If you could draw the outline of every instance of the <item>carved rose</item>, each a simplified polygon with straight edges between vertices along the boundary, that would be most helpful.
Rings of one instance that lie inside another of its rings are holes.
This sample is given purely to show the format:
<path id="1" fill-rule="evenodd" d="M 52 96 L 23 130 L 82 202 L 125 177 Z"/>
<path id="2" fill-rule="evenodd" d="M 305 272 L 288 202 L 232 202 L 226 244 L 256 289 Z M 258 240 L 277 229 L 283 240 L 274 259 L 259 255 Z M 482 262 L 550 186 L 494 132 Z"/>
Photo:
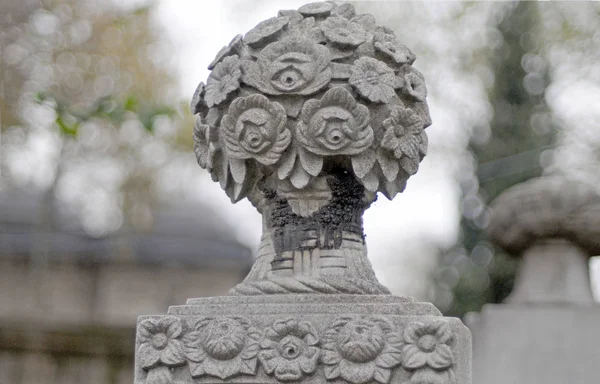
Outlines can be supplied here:
<path id="1" fill-rule="evenodd" d="M 204 99 L 209 107 L 217 105 L 226 100 L 228 95 L 239 88 L 241 75 L 241 64 L 237 55 L 233 55 L 223 59 L 223 61 L 218 63 L 208 77 Z"/>
<path id="2" fill-rule="evenodd" d="M 312 374 L 316 371 L 318 360 L 320 355 L 320 351 L 317 345 L 319 341 L 316 330 L 310 323 L 305 321 L 299 322 L 289 317 L 288 319 L 275 321 L 272 326 L 266 329 L 265 334 L 261 342 L 261 350 L 258 355 L 259 360 L 266 373 L 270 375 L 274 374 L 277 379 L 281 381 L 295 381 L 301 379 L 304 374 Z"/>
<path id="3" fill-rule="evenodd" d="M 251 30 L 244 35 L 244 42 L 249 45 L 256 48 L 263 46 L 274 39 L 277 38 L 280 33 L 289 23 L 289 18 L 284 16 L 273 17 L 261 22 Z"/>
<path id="4" fill-rule="evenodd" d="M 275 102 L 270 102 L 265 96 L 257 94 L 244 97 L 240 97 L 233 101 L 229 108 L 228 114 L 221 119 L 221 126 L 223 131 L 232 174 L 236 182 L 241 183 L 245 176 L 246 171 L 244 159 L 253 159 L 264 165 L 271 165 L 277 162 L 283 152 L 291 141 L 291 134 L 285 125 L 287 118 L 285 110 L 281 105 Z"/>
<path id="5" fill-rule="evenodd" d="M 312 153 L 323 156 L 336 155 L 355 155 L 360 153 L 373 143 L 373 131 L 369 124 L 369 111 L 367 107 L 358 103 L 346 89 L 339 87 L 335 87 L 325 93 L 321 99 L 310 99 L 303 106 L 296 129 L 297 129 L 298 139 L 302 146 Z"/>
<path id="6" fill-rule="evenodd" d="M 414 322 L 408 325 L 404 332 L 404 339 L 406 343 L 402 348 L 402 352 L 404 357 L 403 363 L 403 367 L 410 370 L 417 369 L 427 366 L 436 369 L 445 369 L 450 367 L 454 362 L 453 352 L 448 344 L 452 338 L 452 331 L 448 323 L 443 320 L 436 320 L 428 323 Z"/>
<path id="7" fill-rule="evenodd" d="M 343 17 L 337 16 L 333 16 L 328 18 L 321 23 L 321 28 L 327 40 L 337 45 L 352 47 L 356 47 L 363 43 L 367 40 L 367 33 L 361 25 L 350 21 Z"/>
<path id="8" fill-rule="evenodd" d="M 249 60 L 243 60 L 244 77 L 242 81 L 269 95 L 293 94 L 302 95 L 310 95 L 326 87 L 331 78 L 330 60 L 329 51 L 323 46 L 301 36 L 292 36 L 284 40 L 270 44 L 261 51 L 256 62 Z"/>
<path id="9" fill-rule="evenodd" d="M 182 332 L 182 326 L 179 318 L 172 316 L 167 316 L 156 319 L 147 319 L 141 322 L 138 327 L 138 339 L 141 343 L 138 350 L 138 355 L 141 367 L 147 370 L 155 367 L 162 363 L 167 366 L 172 367 L 182 365 L 185 361 L 183 343 L 179 339 Z"/>
<path id="10" fill-rule="evenodd" d="M 243 50 L 243 46 L 242 35 L 238 34 L 231 40 L 229 44 L 221 49 L 211 63 L 209 64 L 208 69 L 213 70 L 216 65 L 220 62 L 226 57 L 232 55 L 240 55 Z"/>
<path id="11" fill-rule="evenodd" d="M 411 64 L 415 61 L 416 57 L 414 53 L 409 49 L 405 46 L 399 43 L 394 35 L 385 34 L 378 39 L 374 44 L 375 49 L 391 59 L 397 64 Z"/>
<path id="12" fill-rule="evenodd" d="M 244 318 L 218 317 L 203 319 L 196 324 L 195 330 L 184 337 L 186 352 L 192 377 L 200 377 L 206 375 L 210 375 L 224 380 L 241 374 L 254 375 L 256 371 L 257 357 L 260 335 L 257 329 L 251 326 L 250 321 Z"/>
<path id="13" fill-rule="evenodd" d="M 423 129 L 424 124 L 421 118 L 413 111 L 407 108 L 400 106 L 396 106 L 392 111 L 390 117 L 383 122 L 385 132 L 381 143 L 381 147 L 389 152 L 398 160 L 400 165 L 405 172 L 410 175 L 416 173 L 421 158 L 426 154 L 427 146 L 427 139 Z M 383 169 L 387 179 L 390 181 L 394 180 L 398 171 L 397 166 L 395 170 Z"/>
<path id="14" fill-rule="evenodd" d="M 355 384 L 367 383 L 373 380 L 383 384 L 388 383 L 391 375 L 391 369 L 401 364 L 401 350 L 402 342 L 399 336 L 395 331 L 393 326 L 388 320 L 378 317 L 366 318 L 354 318 L 344 317 L 336 320 L 331 328 L 323 334 L 323 349 L 322 360 L 325 365 L 325 377 L 329 380 L 340 378 Z"/>
<path id="15" fill-rule="evenodd" d="M 373 102 L 388 103 L 395 95 L 395 89 L 402 87 L 402 81 L 394 74 L 393 70 L 384 63 L 376 59 L 368 57 L 362 57 L 356 60 L 352 68 L 350 77 L 348 81 L 353 87 L 357 89 L 358 93 L 362 96 Z"/>

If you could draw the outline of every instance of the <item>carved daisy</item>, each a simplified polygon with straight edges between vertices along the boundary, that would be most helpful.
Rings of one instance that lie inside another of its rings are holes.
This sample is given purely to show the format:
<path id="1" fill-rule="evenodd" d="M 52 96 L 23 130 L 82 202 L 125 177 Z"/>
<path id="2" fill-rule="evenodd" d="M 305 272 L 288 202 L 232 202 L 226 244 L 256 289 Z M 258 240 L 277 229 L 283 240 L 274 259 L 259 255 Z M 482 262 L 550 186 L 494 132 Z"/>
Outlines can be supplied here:
<path id="1" fill-rule="evenodd" d="M 394 74 L 393 70 L 384 63 L 376 59 L 368 57 L 362 57 L 355 61 L 352 70 L 351 75 L 348 81 L 358 92 L 362 96 L 373 102 L 388 103 L 395 95 L 395 89 L 402 87 L 402 81 Z"/>
<path id="2" fill-rule="evenodd" d="M 320 350 L 317 346 L 319 341 L 317 333 L 312 324 L 308 322 L 304 321 L 299 322 L 289 317 L 288 319 L 275 321 L 273 325 L 266 329 L 264 337 L 260 344 L 261 350 L 257 356 L 266 373 L 270 375 L 274 374 L 277 379 L 281 381 L 296 381 L 301 379 L 304 375 L 313 374 L 316 370 L 320 354 Z"/>
<path id="3" fill-rule="evenodd" d="M 179 339 L 182 332 L 182 328 L 180 319 L 174 316 L 166 316 L 156 319 L 146 319 L 139 324 L 137 337 L 140 342 L 140 346 L 138 351 L 138 355 L 141 367 L 146 370 L 157 366 L 161 363 L 171 367 L 182 365 L 185 361 L 183 343 Z"/>
<path id="4" fill-rule="evenodd" d="M 332 16 L 323 21 L 320 26 L 327 40 L 335 44 L 343 46 L 356 47 L 363 43 L 367 40 L 367 33 L 361 25 L 350 21 L 343 17 L 337 16 Z"/>
<path id="5" fill-rule="evenodd" d="M 240 87 L 241 69 L 241 64 L 237 55 L 233 55 L 223 59 L 223 61 L 217 64 L 209 76 L 207 82 L 205 94 L 204 98 L 209 108 L 219 104 L 227 99 L 228 95 Z"/>
<path id="6" fill-rule="evenodd" d="M 426 323 L 418 322 L 410 323 L 404 331 L 403 336 L 406 343 L 402 349 L 403 357 L 403 367 L 407 369 L 418 369 L 427 366 L 436 369 L 446 369 L 452 366 L 454 362 L 453 352 L 448 344 L 452 338 L 452 331 L 448 323 L 443 320 L 437 320 Z"/>

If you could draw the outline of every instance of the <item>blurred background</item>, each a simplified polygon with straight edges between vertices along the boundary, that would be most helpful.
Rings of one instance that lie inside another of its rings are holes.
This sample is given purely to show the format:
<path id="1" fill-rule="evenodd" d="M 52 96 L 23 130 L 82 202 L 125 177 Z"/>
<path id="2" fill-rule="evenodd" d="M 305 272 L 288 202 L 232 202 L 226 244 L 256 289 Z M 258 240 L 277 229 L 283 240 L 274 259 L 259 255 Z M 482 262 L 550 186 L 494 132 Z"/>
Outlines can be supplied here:
<path id="1" fill-rule="evenodd" d="M 192 148 L 193 119 L 187 106 L 198 83 L 209 76 L 206 68 L 222 45 L 282 9 L 294 9 L 307 2 L 262 0 L 194 1 L 7 0 L 0 3 L 0 384 L 58 383 L 132 383 L 134 324 L 139 314 L 164 313 L 169 305 L 182 304 L 186 298 L 224 294 L 248 272 L 261 233 L 260 216 L 246 200 L 233 206 L 225 194 L 196 163 Z M 371 261 L 380 280 L 396 294 L 432 301 L 448 316 L 461 316 L 488 303 L 500 303 L 510 292 L 518 262 L 490 245 L 484 234 L 490 215 L 488 204 L 507 187 L 542 174 L 569 173 L 600 187 L 600 3 L 467 2 L 387 2 L 353 2 L 358 13 L 372 13 L 381 25 L 389 26 L 418 56 L 414 66 L 426 75 L 433 125 L 427 129 L 431 147 L 417 175 L 411 178 L 406 191 L 391 202 L 381 196 L 364 217 Z M 600 261 L 593 257 L 591 267 L 595 296 L 600 298 Z"/>

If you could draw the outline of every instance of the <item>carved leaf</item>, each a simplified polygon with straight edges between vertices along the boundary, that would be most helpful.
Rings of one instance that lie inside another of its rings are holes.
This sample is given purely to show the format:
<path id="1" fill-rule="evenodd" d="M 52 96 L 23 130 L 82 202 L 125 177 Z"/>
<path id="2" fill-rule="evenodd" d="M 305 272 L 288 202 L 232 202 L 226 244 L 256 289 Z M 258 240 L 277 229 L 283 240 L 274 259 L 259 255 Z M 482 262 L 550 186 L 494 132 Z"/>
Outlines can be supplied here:
<path id="1" fill-rule="evenodd" d="M 200 363 L 192 362 L 188 362 L 190 373 L 193 378 L 197 378 L 206 375 L 206 373 L 203 367 L 204 365 Z"/>
<path id="2" fill-rule="evenodd" d="M 379 179 L 374 171 L 374 169 L 371 169 L 371 171 L 367 173 L 367 175 L 361 179 L 360 180 L 363 185 L 368 191 L 372 192 L 376 192 L 379 186 Z"/>
<path id="3" fill-rule="evenodd" d="M 402 354 L 400 350 L 393 348 L 388 348 L 387 350 L 383 351 L 380 355 L 376 360 L 376 364 L 378 367 L 390 369 L 400 365 L 402 358 Z"/>
<path id="4" fill-rule="evenodd" d="M 256 374 L 257 362 L 257 358 L 252 358 L 254 359 L 243 359 L 241 360 L 240 373 L 246 374 L 249 375 L 254 375 Z"/>
<path id="5" fill-rule="evenodd" d="M 161 366 L 153 369 L 149 371 L 145 384 L 173 384 L 173 380 L 172 375 L 168 367 Z"/>
<path id="6" fill-rule="evenodd" d="M 340 375 L 339 365 L 331 365 L 329 366 L 325 366 L 324 368 L 324 372 L 326 379 L 330 380 L 338 378 Z"/>
<path id="7" fill-rule="evenodd" d="M 245 160 L 231 158 L 230 157 L 229 162 L 231 173 L 235 182 L 241 184 L 244 182 L 246 175 L 246 169 Z"/>
<path id="8" fill-rule="evenodd" d="M 185 348 L 185 354 L 187 359 L 194 362 L 201 362 L 205 360 L 207 356 L 201 345 L 201 341 L 202 335 L 200 332 L 194 331 L 185 335 L 183 340 Z"/>
<path id="9" fill-rule="evenodd" d="M 397 161 L 389 156 L 380 148 L 376 152 L 377 159 L 380 165 L 380 167 L 384 176 L 389 183 L 395 180 L 398 174 L 399 169 L 399 165 Z"/>
<path id="10" fill-rule="evenodd" d="M 375 152 L 371 149 L 366 149 L 363 153 L 353 156 L 351 160 L 354 172 L 357 177 L 361 179 L 366 176 L 368 172 L 372 170 L 376 160 Z"/>
<path id="11" fill-rule="evenodd" d="M 278 177 L 282 180 L 290 176 L 293 170 L 296 161 L 297 153 L 296 148 L 293 146 L 287 153 L 283 155 L 283 158 L 279 166 L 277 171 Z"/>

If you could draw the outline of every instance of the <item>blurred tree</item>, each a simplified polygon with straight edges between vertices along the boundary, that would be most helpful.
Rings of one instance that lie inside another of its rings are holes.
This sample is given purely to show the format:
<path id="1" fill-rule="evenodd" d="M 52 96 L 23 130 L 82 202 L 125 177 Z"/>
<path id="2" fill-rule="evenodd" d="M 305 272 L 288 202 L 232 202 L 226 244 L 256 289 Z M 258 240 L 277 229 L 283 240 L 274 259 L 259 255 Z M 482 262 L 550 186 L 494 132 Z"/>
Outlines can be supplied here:
<path id="1" fill-rule="evenodd" d="M 495 113 L 488 127 L 476 127 L 471 138 L 470 148 L 477 171 L 475 175 L 466 174 L 459 180 L 462 192 L 461 211 L 461 236 L 459 244 L 444 255 L 436 277 L 437 285 L 443 289 L 452 290 L 453 298 L 450 307 L 443 308 L 448 316 L 461 316 L 470 311 L 479 311 L 483 304 L 501 302 L 511 291 L 517 266 L 516 261 L 486 242 L 484 231 L 489 220 L 489 210 L 487 206 L 495 197 L 511 186 L 541 174 L 543 169 L 540 163 L 540 154 L 552 144 L 556 125 L 544 100 L 544 93 L 549 82 L 548 66 L 545 60 L 538 2 L 520 2 L 503 5 L 504 11 L 499 14 L 497 28 L 502 43 L 491 52 L 490 60 L 494 83 L 489 92 L 489 100 Z"/>
<path id="2" fill-rule="evenodd" d="M 0 100 L 0 111 L 2 119 L 1 184 L 46 189 L 48 211 L 53 200 L 57 199 L 80 212 L 80 227 L 90 235 L 99 236 L 118 230 L 124 222 L 138 227 L 151 225 L 150 207 L 155 196 L 151 187 L 155 175 L 175 152 L 191 150 L 191 117 L 185 105 L 174 101 L 174 80 L 166 65 L 170 48 L 151 19 L 151 7 L 125 9 L 112 4 L 86 0 L 45 0 L 22 2 L 3 2 L 0 11 L 2 58 Z"/>

